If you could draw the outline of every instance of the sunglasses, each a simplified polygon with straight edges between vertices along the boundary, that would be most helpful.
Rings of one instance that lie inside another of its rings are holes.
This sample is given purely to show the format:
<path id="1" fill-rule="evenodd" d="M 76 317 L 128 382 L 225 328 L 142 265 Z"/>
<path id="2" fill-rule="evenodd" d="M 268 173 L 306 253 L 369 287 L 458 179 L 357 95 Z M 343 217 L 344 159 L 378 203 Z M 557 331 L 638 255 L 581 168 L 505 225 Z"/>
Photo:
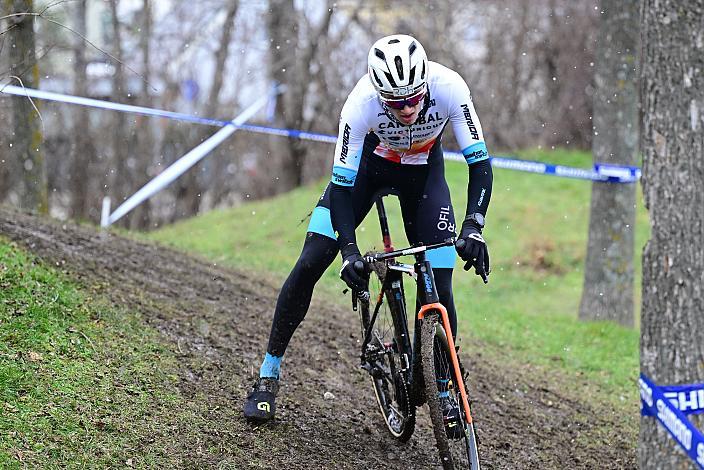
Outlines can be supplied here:
<path id="1" fill-rule="evenodd" d="M 400 110 L 404 109 L 407 106 L 414 107 L 424 99 L 426 94 L 426 90 L 424 89 L 415 94 L 407 97 L 401 98 L 394 98 L 396 99 L 380 97 L 381 100 L 384 104 L 393 109 Z"/>

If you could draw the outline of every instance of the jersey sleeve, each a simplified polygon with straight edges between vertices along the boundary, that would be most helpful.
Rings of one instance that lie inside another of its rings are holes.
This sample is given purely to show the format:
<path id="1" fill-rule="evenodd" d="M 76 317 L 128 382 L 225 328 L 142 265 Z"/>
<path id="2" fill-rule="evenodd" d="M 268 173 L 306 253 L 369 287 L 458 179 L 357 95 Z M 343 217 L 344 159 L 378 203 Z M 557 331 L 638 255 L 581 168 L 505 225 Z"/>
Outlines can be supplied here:
<path id="1" fill-rule="evenodd" d="M 331 182 L 340 186 L 352 187 L 354 185 L 360 162 L 364 141 L 368 128 L 365 123 L 362 114 L 362 109 L 355 105 L 354 96 L 350 96 L 342 109 L 337 140 L 335 150 Z"/>
<path id="2" fill-rule="evenodd" d="M 484 139 L 480 122 L 473 105 L 470 91 L 464 80 L 458 74 L 455 80 L 452 81 L 449 105 L 449 115 L 453 130 L 459 145 L 466 160 L 469 165 L 488 159 L 489 155 Z"/>

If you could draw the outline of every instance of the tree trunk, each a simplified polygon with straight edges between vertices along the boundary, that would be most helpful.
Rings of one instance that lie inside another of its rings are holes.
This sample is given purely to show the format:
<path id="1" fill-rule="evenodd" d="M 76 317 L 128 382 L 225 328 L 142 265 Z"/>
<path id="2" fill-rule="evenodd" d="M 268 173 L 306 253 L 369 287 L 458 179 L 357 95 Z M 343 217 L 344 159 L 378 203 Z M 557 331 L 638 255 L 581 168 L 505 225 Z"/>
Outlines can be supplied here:
<path id="1" fill-rule="evenodd" d="M 270 75 L 275 82 L 286 85 L 286 91 L 279 96 L 278 102 L 277 125 L 292 129 L 310 129 L 310 120 L 304 117 L 304 109 L 310 105 L 308 99 L 310 90 L 315 81 L 310 64 L 315 61 L 319 46 L 328 36 L 334 10 L 332 1 L 327 1 L 327 9 L 318 26 L 313 28 L 309 22 L 305 35 L 300 33 L 302 23 L 308 21 L 303 14 L 297 11 L 293 0 L 269 0 L 270 9 L 267 24 L 271 41 L 270 52 Z M 290 190 L 303 184 L 304 167 L 309 145 L 298 139 L 288 138 L 284 141 L 277 137 L 272 143 L 273 152 L 282 162 L 282 170 L 278 177 L 278 188 L 282 191 Z M 307 37 L 309 41 L 303 45 L 299 39 L 299 35 Z"/>
<path id="2" fill-rule="evenodd" d="M 213 77 L 213 82 L 209 94 L 204 115 L 208 115 L 205 111 L 213 112 L 218 107 L 219 99 L 225 73 L 226 61 L 229 55 L 229 49 L 239 4 L 239 0 L 229 0 L 229 5 L 223 25 L 223 28 L 218 48 L 215 54 L 215 61 L 216 65 Z"/>
<path id="3" fill-rule="evenodd" d="M 143 187 L 149 181 L 148 170 L 154 158 L 153 118 L 138 116 L 134 117 L 136 122 L 133 138 L 136 142 L 136 162 L 134 184 L 135 189 Z M 140 33 L 140 45 L 142 52 L 142 94 L 141 99 L 143 106 L 152 107 L 152 102 L 149 83 L 151 78 L 150 51 L 150 44 L 152 27 L 151 0 L 142 0 L 142 27 Z M 150 200 L 149 198 L 133 209 L 133 213 L 128 222 L 131 229 L 145 229 L 149 227 L 150 221 Z"/>
<path id="4" fill-rule="evenodd" d="M 223 83 L 226 63 L 229 53 L 229 48 L 235 23 L 235 19 L 238 8 L 239 2 L 235 0 L 230 0 L 223 25 L 223 28 L 218 47 L 215 53 L 215 69 L 213 75 L 213 82 L 202 111 L 203 116 L 211 116 L 218 110 L 219 98 Z M 203 184 L 203 176 L 204 162 L 200 161 L 180 177 L 176 187 L 177 201 L 176 218 L 191 217 L 199 212 L 203 198 L 203 194 L 207 190 L 207 186 Z M 194 137 L 188 141 L 197 141 L 197 146 L 212 136 L 214 132 L 212 128 L 197 128 L 188 134 Z M 216 159 L 214 155 L 209 155 L 209 164 L 216 165 Z"/>
<path id="5" fill-rule="evenodd" d="M 89 169 L 91 161 L 95 154 L 95 149 L 91 136 L 90 127 L 90 117 L 88 108 L 81 106 L 76 106 L 74 110 L 73 144 L 69 182 L 71 197 L 70 215 L 73 219 L 84 219 L 88 217 L 90 204 L 89 197 Z M 84 39 L 75 36 L 74 56 L 75 60 L 74 94 L 78 96 L 87 96 L 87 83 L 85 49 Z M 79 0 L 76 4 L 75 18 L 76 22 L 75 26 L 76 32 L 83 36 L 86 36 L 86 0 Z M 97 205 L 97 201 L 93 201 Z"/>
<path id="6" fill-rule="evenodd" d="M 216 65 L 213 84 L 210 90 L 206 106 L 203 115 L 211 115 L 216 109 L 222 109 L 220 96 L 225 75 L 227 71 L 227 60 L 229 56 L 231 40 L 235 25 L 235 21 L 240 1 L 231 0 L 227 11 L 219 46 L 215 54 L 215 61 Z M 232 187 L 232 178 L 226 176 L 228 165 L 237 158 L 237 154 L 227 149 L 232 149 L 233 143 L 231 141 L 220 146 L 216 154 L 211 159 L 211 164 L 213 169 L 210 173 L 210 177 L 208 189 L 211 207 L 215 206 Z M 205 131 L 209 137 L 213 131 Z M 201 210 L 208 210 L 210 207 L 201 207 Z M 233 117 L 230 109 L 228 119 Z M 238 85 L 234 84 L 236 90 Z"/>
<path id="7" fill-rule="evenodd" d="M 643 253 L 643 297 L 641 331 L 641 370 L 658 385 L 672 385 L 686 383 L 704 383 L 704 158 L 704 72 L 704 5 L 701 0 L 644 0 L 642 8 L 643 30 L 643 102 L 644 114 L 643 147 L 644 151 L 643 186 L 646 205 L 650 211 L 651 237 Z M 653 417 L 642 417 L 638 455 L 640 467 L 644 469 L 676 469 L 693 467 L 677 444 Z M 701 417 L 690 415 L 689 419 L 703 430 Z"/>
<path id="8" fill-rule="evenodd" d="M 0 204 L 4 203 L 10 191 L 10 186 L 12 181 L 13 169 L 13 160 L 8 153 L 0 153 Z M 0 112 L 0 120 L 6 123 L 5 128 L 0 128 L 0 148 L 8 149 L 11 141 L 10 137 L 13 131 L 8 124 L 11 123 L 12 117 L 9 116 L 8 112 L 3 105 Z M 0 3 L 0 17 L 4 17 L 12 13 L 11 7 L 11 3 L 4 0 Z M 6 55 L 0 53 L 0 70 L 7 70 L 9 66 L 6 59 Z M 0 30 L 4 31 L 12 24 L 11 20 L 0 20 Z M 0 39 L 0 47 L 4 48 L 7 38 L 4 34 L 2 39 Z M 4 96 L 0 102 L 5 101 Z M 7 79 L 2 82 L 6 83 Z"/>
<path id="9" fill-rule="evenodd" d="M 275 122 L 275 126 L 288 128 L 292 125 L 300 124 L 302 120 L 302 112 L 303 104 L 302 97 L 295 88 L 298 78 L 295 70 L 299 48 L 299 42 L 298 13 L 295 8 L 293 0 L 269 0 L 270 9 L 267 21 L 270 40 L 270 75 L 274 82 L 286 85 L 287 89 L 277 97 L 277 114 Z M 281 174 L 277 175 L 279 182 L 279 190 L 286 191 L 294 188 L 300 185 L 302 166 L 304 155 L 296 139 L 274 137 L 272 141 L 274 157 L 281 161 Z"/>
<path id="10" fill-rule="evenodd" d="M 639 36 L 639 0 L 602 0 L 602 20 L 597 50 L 593 125 L 594 133 L 592 144 L 594 162 L 627 165 L 635 165 L 639 138 L 638 111 L 637 64 Z M 587 254 L 585 266 L 584 285 L 579 314 L 580 320 L 612 320 L 626 326 L 633 326 L 633 311 L 634 307 L 633 290 L 634 274 L 633 270 L 635 207 L 635 185 L 595 182 L 592 186 L 592 193 Z"/>
<path id="11" fill-rule="evenodd" d="M 126 127 L 126 118 L 123 112 L 113 112 L 114 126 L 112 130 L 113 154 L 112 162 L 109 163 L 109 192 L 112 199 L 112 206 L 116 207 L 123 203 L 128 194 L 127 193 L 132 187 L 128 162 L 128 147 Z M 112 82 L 112 95 L 115 102 L 124 103 L 128 92 L 124 76 L 123 63 L 123 55 L 121 37 L 121 28 L 117 12 L 119 0 L 109 0 L 113 38 L 113 55 L 118 59 L 114 62 L 115 70 Z M 122 221 L 129 227 L 130 213 Z"/>
<path id="12" fill-rule="evenodd" d="M 40 118 L 34 107 L 40 104 L 34 100 L 34 106 L 27 97 L 12 97 L 14 138 L 11 140 L 12 146 L 8 157 L 19 163 L 16 177 L 19 200 L 19 206 L 23 209 L 44 213 L 48 213 L 48 189 L 46 165 L 41 149 L 43 139 Z M 35 53 L 34 16 L 27 15 L 14 17 L 8 21 L 15 26 L 9 30 L 10 76 L 19 78 L 22 83 L 16 85 L 30 88 L 39 88 L 39 69 Z M 33 12 L 33 0 L 5 0 L 6 10 L 15 13 Z"/>

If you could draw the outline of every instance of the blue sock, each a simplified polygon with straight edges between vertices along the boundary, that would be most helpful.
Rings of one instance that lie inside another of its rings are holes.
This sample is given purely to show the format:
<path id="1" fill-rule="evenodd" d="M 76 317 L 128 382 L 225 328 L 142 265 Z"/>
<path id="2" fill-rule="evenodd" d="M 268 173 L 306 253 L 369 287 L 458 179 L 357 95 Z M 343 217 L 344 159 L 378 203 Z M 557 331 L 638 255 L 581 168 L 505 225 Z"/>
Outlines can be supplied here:
<path id="1" fill-rule="evenodd" d="M 260 377 L 264 378 L 265 377 L 278 379 L 280 374 L 280 366 L 282 357 L 273 356 L 267 352 L 264 360 L 260 368 Z"/>
<path id="2" fill-rule="evenodd" d="M 439 391 L 438 393 L 438 397 L 442 398 L 449 397 L 449 392 L 447 389 L 449 381 L 449 379 L 436 379 Z"/>

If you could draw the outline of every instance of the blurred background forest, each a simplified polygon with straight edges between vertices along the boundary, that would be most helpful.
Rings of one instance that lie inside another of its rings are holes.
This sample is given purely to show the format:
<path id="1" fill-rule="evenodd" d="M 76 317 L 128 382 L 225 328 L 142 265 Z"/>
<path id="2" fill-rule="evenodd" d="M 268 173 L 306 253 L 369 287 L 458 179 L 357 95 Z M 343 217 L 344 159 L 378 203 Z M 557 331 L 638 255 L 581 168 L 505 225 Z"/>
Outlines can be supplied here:
<path id="1" fill-rule="evenodd" d="M 187 113 L 210 118 L 231 119 L 277 82 L 286 83 L 287 91 L 278 98 L 276 113 L 262 111 L 249 122 L 336 135 L 339 113 L 346 96 L 365 71 L 368 48 L 380 36 L 395 33 L 412 33 L 422 42 L 430 59 L 456 69 L 470 85 L 491 154 L 503 154 L 529 147 L 591 148 L 594 65 L 599 18 L 597 3 L 562 0 L 534 0 L 528 9 L 522 0 L 415 2 L 397 0 L 355 1 L 272 0 L 268 1 L 206 0 L 102 0 L 34 1 L 33 10 L 41 13 L 34 17 L 37 89 Z M 50 215 L 99 222 L 102 197 L 110 196 L 117 205 L 177 159 L 217 131 L 215 127 L 36 100 L 41 113 L 41 150 L 47 166 Z M 271 196 L 325 176 L 330 171 L 332 145 L 240 131 L 166 189 L 121 220 L 121 225 L 146 230 L 216 207 Z M 0 93 L 0 204 L 17 205 L 21 197 L 22 158 L 13 158 L 12 98 Z M 13 76 L 8 31 L 16 18 L 6 18 L 0 25 L 0 85 L 20 85 Z M 0 16 L 6 16 L 13 1 L 7 1 Z M 454 147 L 454 137 L 445 137 L 446 148 Z"/>

